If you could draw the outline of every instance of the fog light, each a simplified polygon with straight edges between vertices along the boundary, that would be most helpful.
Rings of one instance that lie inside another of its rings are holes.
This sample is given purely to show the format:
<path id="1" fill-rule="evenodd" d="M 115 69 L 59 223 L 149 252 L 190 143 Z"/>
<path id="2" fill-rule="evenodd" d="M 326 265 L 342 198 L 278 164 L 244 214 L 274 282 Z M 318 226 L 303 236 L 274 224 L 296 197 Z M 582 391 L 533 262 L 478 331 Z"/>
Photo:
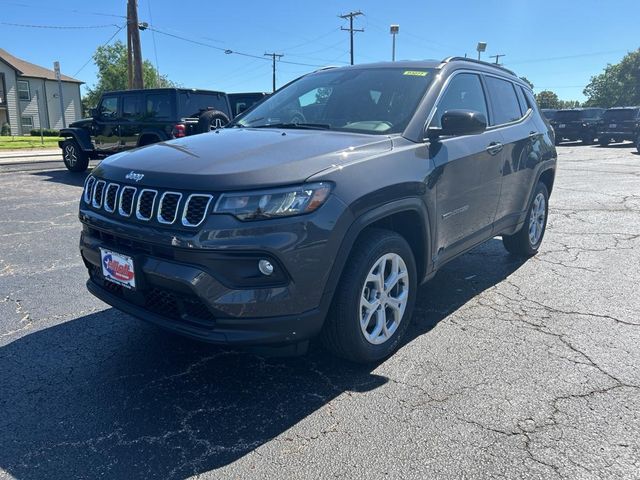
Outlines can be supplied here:
<path id="1" fill-rule="evenodd" d="M 272 263 L 265 259 L 261 259 L 258 264 L 259 270 L 261 273 L 268 276 L 272 274 L 274 270 L 274 265 L 273 267 Z"/>

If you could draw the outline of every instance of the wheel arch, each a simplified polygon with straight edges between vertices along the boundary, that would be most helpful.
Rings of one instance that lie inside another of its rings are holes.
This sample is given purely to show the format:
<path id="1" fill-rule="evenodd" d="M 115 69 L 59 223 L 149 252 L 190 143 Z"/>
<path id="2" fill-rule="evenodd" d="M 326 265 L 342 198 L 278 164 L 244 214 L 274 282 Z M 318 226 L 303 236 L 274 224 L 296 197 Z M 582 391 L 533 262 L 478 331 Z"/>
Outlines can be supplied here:
<path id="1" fill-rule="evenodd" d="M 419 283 L 427 278 L 430 273 L 431 257 L 431 236 L 428 210 L 420 198 L 414 197 L 399 200 L 370 209 L 356 218 L 346 233 L 332 267 L 325 290 L 325 300 L 329 302 L 339 282 L 350 254 L 360 237 L 366 234 L 367 229 L 374 228 L 383 228 L 400 234 L 407 240 L 414 254 Z"/>
<path id="2" fill-rule="evenodd" d="M 138 139 L 137 146 L 140 147 L 163 141 L 168 139 L 165 135 L 161 135 L 158 131 L 148 130 L 146 131 L 142 131 Z"/>
<path id="3" fill-rule="evenodd" d="M 91 154 L 94 150 L 91 140 L 89 132 L 87 130 L 80 128 L 70 127 L 68 128 L 64 128 L 60 130 L 60 136 L 65 139 L 59 142 L 59 146 L 62 147 L 62 143 L 67 140 L 71 139 L 75 140 L 83 151 Z"/>

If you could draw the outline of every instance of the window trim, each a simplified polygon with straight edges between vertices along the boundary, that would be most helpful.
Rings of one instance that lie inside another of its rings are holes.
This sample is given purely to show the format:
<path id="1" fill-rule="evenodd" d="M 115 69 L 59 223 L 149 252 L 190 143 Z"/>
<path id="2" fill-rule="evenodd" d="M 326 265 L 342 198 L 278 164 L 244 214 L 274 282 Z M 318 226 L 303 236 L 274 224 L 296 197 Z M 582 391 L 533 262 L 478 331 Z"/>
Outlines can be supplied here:
<path id="1" fill-rule="evenodd" d="M 31 130 L 35 128 L 34 120 L 34 116 L 32 115 L 21 115 L 20 118 L 20 124 L 21 130 L 23 135 L 27 133 L 30 133 Z M 25 119 L 29 119 L 31 122 L 31 126 L 27 127 L 27 131 L 25 133 L 25 126 L 23 123 L 24 118 Z"/>
<path id="2" fill-rule="evenodd" d="M 514 93 L 516 97 L 516 102 L 521 116 L 516 120 L 504 123 L 493 125 L 488 126 L 487 130 L 491 130 L 502 127 L 507 126 L 513 125 L 522 121 L 526 118 L 529 112 L 523 113 L 520 108 L 519 102 L 516 90 L 516 84 L 512 81 L 498 75 L 489 74 L 483 74 L 483 75 L 490 76 L 506 82 L 510 83 L 513 89 Z M 491 105 L 492 115 L 493 117 L 493 102 L 490 93 L 488 93 L 489 99 Z M 488 92 L 488 84 L 486 87 Z"/>
<path id="3" fill-rule="evenodd" d="M 16 84 L 17 86 L 18 99 L 21 101 L 31 101 L 30 84 L 28 80 L 17 80 Z M 29 98 L 22 98 L 20 97 L 20 93 L 25 91 L 20 89 L 20 84 L 26 84 L 26 92 L 28 97 Z"/>
<path id="4" fill-rule="evenodd" d="M 444 95 L 448 89 L 451 82 L 458 74 L 473 74 L 478 76 L 480 81 L 484 96 L 487 110 L 487 122 L 490 123 L 492 114 L 489 104 L 488 94 L 487 96 L 486 86 L 482 78 L 483 72 L 477 70 L 467 69 L 461 69 L 455 71 L 447 78 L 434 102 L 426 121 L 423 126 L 423 134 L 431 123 L 437 111 L 437 108 Z M 425 137 L 423 141 L 428 140 Z M 488 124 L 487 131 L 489 128 Z"/>

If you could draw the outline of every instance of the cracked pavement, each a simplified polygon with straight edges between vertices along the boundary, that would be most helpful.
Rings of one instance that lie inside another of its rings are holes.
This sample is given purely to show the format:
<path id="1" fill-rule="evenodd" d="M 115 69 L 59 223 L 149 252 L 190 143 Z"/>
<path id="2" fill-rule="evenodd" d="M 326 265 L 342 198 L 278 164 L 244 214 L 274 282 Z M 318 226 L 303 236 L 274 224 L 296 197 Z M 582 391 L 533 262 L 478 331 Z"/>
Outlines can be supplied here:
<path id="1" fill-rule="evenodd" d="M 66 173 L 56 162 L 0 166 L 0 479 L 133 478 L 375 478 L 640 479 L 640 156 L 627 146 L 589 147 L 571 144 L 559 147 L 559 168 L 552 197 L 547 232 L 539 255 L 525 262 L 508 255 L 496 238 L 447 265 L 431 282 L 421 288 L 409 338 L 396 354 L 383 363 L 368 367 L 356 366 L 333 359 L 316 346 L 302 358 L 275 359 L 203 345 L 168 334 L 106 306 L 85 291 L 85 273 L 77 249 L 79 229 L 76 213 L 83 177 Z"/>

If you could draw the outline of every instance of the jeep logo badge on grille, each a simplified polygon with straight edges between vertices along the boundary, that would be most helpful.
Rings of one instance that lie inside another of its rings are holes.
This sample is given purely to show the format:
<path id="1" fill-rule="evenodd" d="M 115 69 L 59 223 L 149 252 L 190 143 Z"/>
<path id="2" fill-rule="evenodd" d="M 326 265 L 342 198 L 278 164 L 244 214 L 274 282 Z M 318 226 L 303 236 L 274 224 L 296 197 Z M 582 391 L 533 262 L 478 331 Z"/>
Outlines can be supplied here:
<path id="1" fill-rule="evenodd" d="M 129 180 L 134 180 L 135 182 L 139 182 L 144 176 L 144 174 L 139 173 L 132 171 L 126 175 L 125 178 Z"/>

